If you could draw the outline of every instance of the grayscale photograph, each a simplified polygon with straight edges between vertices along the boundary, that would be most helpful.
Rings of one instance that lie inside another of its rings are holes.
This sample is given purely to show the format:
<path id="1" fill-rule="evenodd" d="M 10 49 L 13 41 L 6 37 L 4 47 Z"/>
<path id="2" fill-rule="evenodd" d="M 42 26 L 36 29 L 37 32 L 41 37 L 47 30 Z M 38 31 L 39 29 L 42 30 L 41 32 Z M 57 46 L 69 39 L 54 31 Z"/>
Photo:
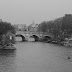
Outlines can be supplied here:
<path id="1" fill-rule="evenodd" d="M 0 72 L 72 72 L 72 0 L 0 0 Z"/>

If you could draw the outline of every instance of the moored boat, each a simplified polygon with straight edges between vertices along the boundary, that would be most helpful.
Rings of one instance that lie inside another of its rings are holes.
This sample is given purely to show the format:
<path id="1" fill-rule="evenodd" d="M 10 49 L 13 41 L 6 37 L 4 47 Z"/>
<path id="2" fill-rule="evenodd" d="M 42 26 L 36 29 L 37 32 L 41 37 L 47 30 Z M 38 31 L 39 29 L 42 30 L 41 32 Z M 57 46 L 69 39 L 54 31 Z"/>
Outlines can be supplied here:
<path id="1" fill-rule="evenodd" d="M 3 50 L 16 50 L 16 49 L 12 43 L 10 43 L 5 45 L 4 45 L 2 49 Z"/>

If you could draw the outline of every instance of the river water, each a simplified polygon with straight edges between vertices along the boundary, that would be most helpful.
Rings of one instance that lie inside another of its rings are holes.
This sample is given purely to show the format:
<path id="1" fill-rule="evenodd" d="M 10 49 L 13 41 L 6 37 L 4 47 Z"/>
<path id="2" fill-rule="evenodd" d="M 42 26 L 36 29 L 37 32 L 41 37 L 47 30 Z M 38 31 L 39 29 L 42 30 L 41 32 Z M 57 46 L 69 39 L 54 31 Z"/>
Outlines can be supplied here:
<path id="1" fill-rule="evenodd" d="M 72 48 L 68 48 L 68 47 L 61 46 L 54 44 L 47 43 L 35 42 L 17 42 L 15 45 L 15 47 L 18 49 L 14 51 L 8 50 L 10 51 L 0 51 L 0 72 L 72 72 Z"/>

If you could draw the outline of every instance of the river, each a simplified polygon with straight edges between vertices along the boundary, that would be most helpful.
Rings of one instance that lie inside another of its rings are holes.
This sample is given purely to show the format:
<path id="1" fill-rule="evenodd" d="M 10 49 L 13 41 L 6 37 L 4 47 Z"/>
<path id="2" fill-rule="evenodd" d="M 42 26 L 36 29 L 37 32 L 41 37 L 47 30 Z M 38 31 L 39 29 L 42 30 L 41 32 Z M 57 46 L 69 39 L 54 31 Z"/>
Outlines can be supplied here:
<path id="1" fill-rule="evenodd" d="M 13 51 L 0 51 L 0 72 L 72 72 L 72 48 L 68 48 L 63 46 L 61 46 L 54 44 L 47 43 L 35 42 L 17 42 L 15 45 L 15 46 L 17 50 Z"/>

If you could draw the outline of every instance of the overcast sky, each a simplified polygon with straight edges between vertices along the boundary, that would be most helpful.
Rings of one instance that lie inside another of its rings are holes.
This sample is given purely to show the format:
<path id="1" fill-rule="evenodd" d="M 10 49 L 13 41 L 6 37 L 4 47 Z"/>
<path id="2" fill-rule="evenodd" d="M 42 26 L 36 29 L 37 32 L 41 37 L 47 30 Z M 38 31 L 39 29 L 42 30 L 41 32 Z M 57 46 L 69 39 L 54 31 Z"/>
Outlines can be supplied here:
<path id="1" fill-rule="evenodd" d="M 28 25 L 32 23 L 34 19 L 35 23 L 41 23 L 43 21 L 47 21 L 52 20 L 56 18 L 64 16 L 64 14 L 71 14 L 72 12 L 72 0 L 0 0 L 0 19 L 2 19 L 4 21 L 11 22 L 9 23 L 16 24 L 27 24 Z"/>

